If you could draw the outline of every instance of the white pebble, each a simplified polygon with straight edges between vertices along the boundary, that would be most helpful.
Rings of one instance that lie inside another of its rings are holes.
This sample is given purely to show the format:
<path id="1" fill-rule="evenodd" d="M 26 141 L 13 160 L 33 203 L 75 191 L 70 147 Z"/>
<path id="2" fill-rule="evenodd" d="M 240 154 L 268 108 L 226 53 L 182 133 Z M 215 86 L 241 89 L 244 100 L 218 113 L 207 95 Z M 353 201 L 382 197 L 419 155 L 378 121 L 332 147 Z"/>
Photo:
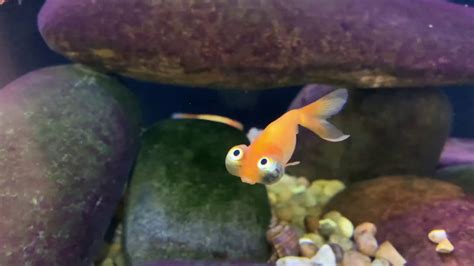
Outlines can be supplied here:
<path id="1" fill-rule="evenodd" d="M 336 266 L 336 258 L 334 253 L 332 249 L 329 245 L 326 244 L 321 247 L 316 255 L 312 258 L 311 259 L 312 262 L 319 266 Z"/>
<path id="2" fill-rule="evenodd" d="M 390 266 L 390 262 L 384 259 L 375 259 L 374 262 L 373 260 L 371 265 L 374 266 Z"/>
<path id="3" fill-rule="evenodd" d="M 310 259 L 301 257 L 291 256 L 286 256 L 288 257 L 283 257 L 277 260 L 276 262 L 276 266 L 314 266 L 314 264 Z"/>
<path id="4" fill-rule="evenodd" d="M 442 229 L 436 229 L 429 232 L 428 237 L 433 243 L 439 243 L 443 241 L 444 240 L 448 239 L 446 231 Z"/>
<path id="5" fill-rule="evenodd" d="M 406 264 L 407 262 L 393 246 L 390 242 L 386 241 L 379 246 L 379 247 L 375 255 L 375 257 L 380 259 L 384 259 L 388 261 L 392 264 L 398 266 L 400 266 Z"/>
<path id="6" fill-rule="evenodd" d="M 446 239 L 442 241 L 436 246 L 436 252 L 441 253 L 447 254 L 448 253 L 452 253 L 450 252 L 454 251 L 454 247 L 448 239 Z"/>

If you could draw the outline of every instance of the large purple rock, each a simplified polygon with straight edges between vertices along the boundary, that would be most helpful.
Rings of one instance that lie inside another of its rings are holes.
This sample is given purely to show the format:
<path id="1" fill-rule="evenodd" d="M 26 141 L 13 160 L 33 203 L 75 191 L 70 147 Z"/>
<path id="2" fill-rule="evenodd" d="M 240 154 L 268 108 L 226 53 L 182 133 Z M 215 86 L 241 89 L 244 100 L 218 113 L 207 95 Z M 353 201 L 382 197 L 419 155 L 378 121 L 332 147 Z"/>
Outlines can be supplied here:
<path id="1" fill-rule="evenodd" d="M 56 265 L 89 266 L 99 248 L 106 230 L 121 196 L 137 150 L 138 122 L 138 109 L 132 95 L 117 82 L 105 76 L 79 66 L 67 65 L 40 69 L 21 77 L 0 90 L 0 214 L 0 265 Z"/>
<path id="2" fill-rule="evenodd" d="M 416 206 L 410 211 L 382 222 L 378 224 L 377 233 L 377 239 L 390 241 L 408 262 L 407 266 L 427 265 L 448 266 L 461 266 L 474 265 L 474 198 L 464 198 L 445 201 L 438 201 L 427 204 Z M 432 229 L 445 229 L 455 249 L 453 253 L 449 254 L 438 254 L 435 250 L 436 244 L 429 241 L 427 235 Z"/>
<path id="3" fill-rule="evenodd" d="M 474 81 L 474 9 L 439 0 L 331 0 L 302 0 L 298 1 L 270 0 L 197 1 L 191 0 L 111 0 L 91 1 L 47 0 L 39 16 L 38 23 L 41 34 L 52 49 L 75 61 L 140 79 L 174 84 L 223 88 L 238 88 L 253 89 L 317 83 L 331 84 L 352 87 L 405 87 L 454 84 Z"/>
<path id="4" fill-rule="evenodd" d="M 301 128 L 297 137 L 297 145 L 293 159 L 302 163 L 287 169 L 290 174 L 306 176 L 311 179 L 324 178 L 334 178 L 349 179 L 353 181 L 377 177 L 383 175 L 405 175 L 432 176 L 435 172 L 439 156 L 450 130 L 452 108 L 446 96 L 436 89 L 413 89 L 408 91 L 399 89 L 383 90 L 369 90 L 355 89 L 349 91 L 349 100 L 341 112 L 329 120 L 345 133 L 351 135 L 346 141 L 336 143 L 325 141 L 307 129 Z M 335 88 L 329 86 L 307 85 L 297 96 L 290 105 L 289 109 L 297 108 L 311 103 Z"/>
<path id="5" fill-rule="evenodd" d="M 470 139 L 453 138 L 449 138 L 445 144 L 439 160 L 439 168 L 450 166 L 466 164 L 474 164 L 474 140 Z"/>

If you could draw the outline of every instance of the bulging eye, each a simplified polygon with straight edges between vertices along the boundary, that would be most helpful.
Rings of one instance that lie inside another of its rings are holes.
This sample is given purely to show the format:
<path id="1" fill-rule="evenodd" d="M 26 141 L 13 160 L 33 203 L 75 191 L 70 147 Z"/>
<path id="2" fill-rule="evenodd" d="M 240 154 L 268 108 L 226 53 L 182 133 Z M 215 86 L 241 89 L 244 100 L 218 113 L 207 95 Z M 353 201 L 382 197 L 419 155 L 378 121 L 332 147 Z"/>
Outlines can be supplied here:
<path id="1" fill-rule="evenodd" d="M 267 157 L 262 157 L 258 162 L 258 167 L 263 170 L 267 170 L 271 168 L 271 160 Z"/>
<path id="2" fill-rule="evenodd" d="M 232 149 L 231 149 L 228 154 L 229 159 L 236 161 L 242 159 L 244 152 L 242 148 L 240 147 L 236 147 Z"/>

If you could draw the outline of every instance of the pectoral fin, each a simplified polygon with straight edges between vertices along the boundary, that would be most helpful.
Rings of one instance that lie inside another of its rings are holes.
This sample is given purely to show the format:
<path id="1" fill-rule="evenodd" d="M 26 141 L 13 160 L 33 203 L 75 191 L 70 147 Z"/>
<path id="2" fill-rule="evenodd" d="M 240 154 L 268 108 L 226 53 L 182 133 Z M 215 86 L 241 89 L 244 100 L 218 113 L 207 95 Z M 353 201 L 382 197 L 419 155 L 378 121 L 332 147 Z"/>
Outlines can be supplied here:
<path id="1" fill-rule="evenodd" d="M 287 163 L 285 167 L 291 166 L 295 166 L 300 164 L 300 161 L 295 161 L 293 162 Z"/>

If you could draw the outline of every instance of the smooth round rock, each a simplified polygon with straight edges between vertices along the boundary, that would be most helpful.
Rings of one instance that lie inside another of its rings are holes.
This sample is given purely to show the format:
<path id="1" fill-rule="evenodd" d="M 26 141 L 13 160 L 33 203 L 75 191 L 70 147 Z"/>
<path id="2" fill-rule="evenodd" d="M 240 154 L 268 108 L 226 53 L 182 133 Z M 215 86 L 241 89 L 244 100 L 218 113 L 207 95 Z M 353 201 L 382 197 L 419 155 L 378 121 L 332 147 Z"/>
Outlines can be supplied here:
<path id="1" fill-rule="evenodd" d="M 64 65 L 36 70 L 21 77 L 0 90 L 0 214 L 0 265 L 80 265 L 89 266 L 98 252 L 107 228 L 123 193 L 125 184 L 137 153 L 139 125 L 139 112 L 133 95 L 113 79 L 80 66 Z"/>
<path id="2" fill-rule="evenodd" d="M 355 183 L 351 185 L 345 190 L 334 197 L 325 207 L 325 212 L 336 210 L 346 217 L 356 225 L 366 222 L 370 222 L 377 225 L 380 221 L 388 219 L 394 215 L 404 213 L 417 206 L 440 200 L 447 200 L 464 196 L 462 189 L 456 185 L 430 178 L 425 178 L 410 176 L 387 176 Z M 377 232 L 377 239 L 383 239 L 378 237 Z"/>
<path id="3" fill-rule="evenodd" d="M 472 164 L 456 165 L 440 169 L 436 172 L 435 177 L 438 179 L 455 184 L 463 188 L 466 193 L 474 195 L 474 163 Z"/>
<path id="4" fill-rule="evenodd" d="M 224 160 L 229 149 L 235 145 L 248 142 L 243 132 L 221 123 L 201 120 L 181 119 L 162 121 L 145 132 L 142 138 L 142 146 L 131 182 L 126 211 L 124 238 L 126 252 L 132 264 L 138 266 L 147 262 L 165 260 L 239 261 L 264 262 L 270 258 L 270 248 L 266 240 L 266 231 L 270 223 L 271 213 L 265 187 L 260 185 L 249 185 L 241 182 L 239 178 L 229 175 L 225 169 Z"/>
<path id="5" fill-rule="evenodd" d="M 400 0 L 305 0 L 301 1 L 269 0 L 196 1 L 192 0 L 167 1 L 145 0 L 109 0 L 91 1 L 47 0 L 39 15 L 38 22 L 40 32 L 47 43 L 52 49 L 73 60 L 139 79 L 167 83 L 192 86 L 222 88 L 257 89 L 317 83 L 340 85 L 351 87 L 405 87 L 456 84 L 474 81 L 474 10 L 440 0 L 420 0 L 416 1 Z"/>
<path id="6" fill-rule="evenodd" d="M 349 91 L 348 101 L 341 112 L 329 119 L 334 124 L 341 130 L 351 137 L 341 142 L 327 142 L 306 128 L 300 127 L 295 153 L 292 160 L 301 161 L 299 165 L 286 168 L 288 173 L 297 176 L 305 176 L 312 180 L 323 178 L 336 178 L 345 180 L 356 181 L 386 175 L 406 175 L 433 176 L 438 163 L 438 159 L 450 130 L 452 111 L 451 104 L 444 94 L 436 89 L 413 89 L 409 91 L 401 89 L 383 90 L 376 91 L 370 90 L 355 89 Z M 335 87 L 312 84 L 303 88 L 290 105 L 289 109 L 299 108 L 313 102 L 335 89 Z"/>
<path id="7" fill-rule="evenodd" d="M 473 256 L 474 245 L 473 241 L 474 237 L 474 198 L 467 198 L 439 201 L 417 206 L 408 212 L 393 217 L 380 223 L 378 227 L 379 230 L 377 238 L 389 240 L 408 262 L 411 265 L 444 265 L 455 266 L 474 265 L 474 254 Z M 436 245 L 431 242 L 426 236 L 429 232 L 436 228 L 441 228 L 446 230 L 449 240 L 453 244 L 455 249 L 453 253 L 447 254 L 438 254 L 435 249 Z"/>

